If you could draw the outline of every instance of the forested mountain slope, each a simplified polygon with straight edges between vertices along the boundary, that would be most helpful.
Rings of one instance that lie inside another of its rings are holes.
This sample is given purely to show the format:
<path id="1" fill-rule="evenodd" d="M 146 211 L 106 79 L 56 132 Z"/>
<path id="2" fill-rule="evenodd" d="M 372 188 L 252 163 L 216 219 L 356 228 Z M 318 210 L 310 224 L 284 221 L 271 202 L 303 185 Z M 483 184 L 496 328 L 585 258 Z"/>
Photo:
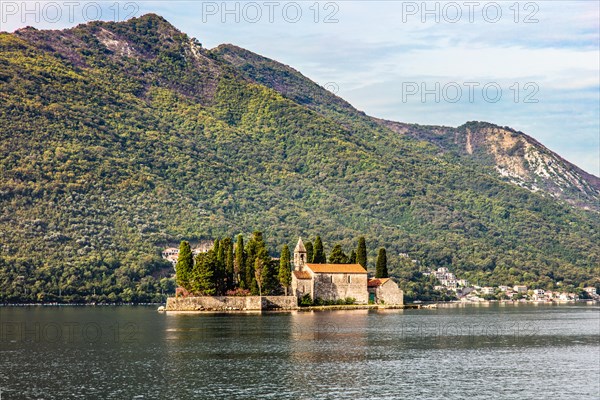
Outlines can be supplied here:
<path id="1" fill-rule="evenodd" d="M 438 126 L 426 126 L 391 121 L 370 117 L 355 109 L 348 103 L 308 79 L 292 68 L 233 45 L 222 45 L 211 51 L 235 67 L 247 78 L 276 90 L 286 97 L 337 120 L 343 124 L 350 119 L 356 125 L 360 123 L 373 127 L 374 122 L 403 135 L 430 142 L 445 151 L 449 151 L 495 169 L 497 173 L 508 181 L 536 192 L 566 201 L 579 207 L 600 211 L 600 178 L 586 172 L 556 154 L 531 137 L 508 127 L 500 127 L 490 123 L 480 122 L 469 122 L 457 128 Z"/>
<path id="2" fill-rule="evenodd" d="M 546 285 L 559 281 L 570 284 L 596 283 L 599 258 L 598 213 L 578 209 L 508 182 L 489 166 L 394 130 L 360 112 L 297 73 L 289 76 L 295 88 L 278 87 L 267 74 L 261 79 L 227 52 L 231 45 L 208 50 L 157 15 L 150 15 L 120 23 L 92 23 L 61 31 L 40 31 L 30 28 L 0 35 L 0 301 L 53 300 L 60 293 L 64 300 L 157 300 L 168 285 L 159 279 L 171 270 L 159 257 L 160 248 L 183 239 L 198 240 L 263 230 L 274 256 L 283 243 L 294 244 L 298 236 L 323 236 L 327 251 L 338 241 L 349 250 L 359 235 L 365 235 L 373 258 L 378 246 L 387 247 L 392 274 L 403 274 L 408 266 L 399 263 L 397 254 L 404 251 L 427 265 L 451 266 L 452 270 L 483 283 L 525 282 Z"/>

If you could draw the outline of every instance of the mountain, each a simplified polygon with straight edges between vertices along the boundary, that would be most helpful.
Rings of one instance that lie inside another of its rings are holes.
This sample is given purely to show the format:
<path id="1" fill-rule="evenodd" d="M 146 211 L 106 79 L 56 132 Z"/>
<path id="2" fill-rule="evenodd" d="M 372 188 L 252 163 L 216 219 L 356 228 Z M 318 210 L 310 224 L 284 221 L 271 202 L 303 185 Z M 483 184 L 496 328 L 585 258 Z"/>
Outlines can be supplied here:
<path id="1" fill-rule="evenodd" d="M 483 122 L 469 122 L 457 128 L 441 127 L 442 126 L 427 127 L 377 119 L 381 124 L 400 134 L 411 136 L 419 140 L 425 140 L 434 144 L 444 151 L 449 151 L 464 157 L 470 158 L 483 165 L 491 166 L 508 181 L 532 191 L 559 199 L 581 208 L 600 211 L 600 179 L 584 171 L 556 154 L 528 135 L 510 128 Z"/>
<path id="2" fill-rule="evenodd" d="M 159 301 L 162 292 L 172 290 L 171 267 L 160 258 L 160 249 L 184 239 L 195 241 L 262 230 L 275 257 L 284 242 L 293 245 L 299 236 L 323 236 L 327 251 L 340 242 L 348 252 L 360 235 L 366 236 L 371 265 L 380 246 L 387 247 L 391 274 L 405 281 L 417 273 L 419 266 L 447 266 L 465 278 L 488 284 L 521 282 L 542 287 L 599 284 L 599 213 L 577 207 L 550 195 L 551 183 L 577 170 L 565 163 L 536 193 L 501 175 L 478 139 L 472 154 L 464 155 L 460 146 L 441 145 L 426 138 L 437 128 L 417 127 L 427 133 L 420 137 L 398 130 L 399 125 L 369 117 L 291 68 L 229 44 L 209 50 L 155 14 L 118 23 L 95 22 L 60 31 L 40 31 L 30 28 L 0 35 L 0 301 L 53 301 L 60 294 L 62 301 Z M 592 197 L 596 177 L 577 174 Z M 416 267 L 398 254 L 407 253 L 421 263 Z M 472 131 L 484 131 L 486 124 L 466 125 Z"/>
<path id="3" fill-rule="evenodd" d="M 533 138 L 513 129 L 484 122 L 469 122 L 457 128 L 441 126 L 426 126 L 390 121 L 368 116 L 352 107 L 349 103 L 317 85 L 292 68 L 233 45 L 221 45 L 213 51 L 223 59 L 238 68 L 246 78 L 274 89 L 287 98 L 337 120 L 342 124 L 350 116 L 362 120 L 368 124 L 371 120 L 397 133 L 432 143 L 441 149 L 473 160 L 486 166 L 492 166 L 506 180 L 535 192 L 563 200 L 578 207 L 600 211 L 600 179 L 584 171 L 548 149 Z"/>

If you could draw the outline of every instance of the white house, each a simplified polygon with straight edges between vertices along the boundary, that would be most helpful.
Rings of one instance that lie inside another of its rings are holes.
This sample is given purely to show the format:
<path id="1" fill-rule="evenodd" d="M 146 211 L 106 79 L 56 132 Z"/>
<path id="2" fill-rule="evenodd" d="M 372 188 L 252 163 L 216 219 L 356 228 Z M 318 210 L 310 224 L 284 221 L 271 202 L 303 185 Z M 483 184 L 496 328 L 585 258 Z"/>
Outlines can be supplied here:
<path id="1" fill-rule="evenodd" d="M 513 291 L 517 293 L 527 293 L 528 287 L 524 285 L 516 285 L 513 287 Z"/>

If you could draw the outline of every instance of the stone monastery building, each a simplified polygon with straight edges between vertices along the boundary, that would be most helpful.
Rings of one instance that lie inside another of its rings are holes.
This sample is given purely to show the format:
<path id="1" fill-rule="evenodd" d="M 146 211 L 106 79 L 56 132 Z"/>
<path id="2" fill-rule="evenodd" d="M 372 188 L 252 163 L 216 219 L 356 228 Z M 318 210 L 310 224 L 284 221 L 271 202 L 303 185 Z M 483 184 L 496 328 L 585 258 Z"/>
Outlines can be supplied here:
<path id="1" fill-rule="evenodd" d="M 368 279 L 367 271 L 359 264 L 317 264 L 307 263 L 307 251 L 300 237 L 294 251 L 294 269 L 292 275 L 292 293 L 301 298 L 308 293 L 313 301 L 317 298 L 324 300 L 336 300 L 350 298 L 354 298 L 357 304 L 368 304 L 370 299 L 375 304 L 398 305 L 403 304 L 403 293 L 391 279 Z"/>

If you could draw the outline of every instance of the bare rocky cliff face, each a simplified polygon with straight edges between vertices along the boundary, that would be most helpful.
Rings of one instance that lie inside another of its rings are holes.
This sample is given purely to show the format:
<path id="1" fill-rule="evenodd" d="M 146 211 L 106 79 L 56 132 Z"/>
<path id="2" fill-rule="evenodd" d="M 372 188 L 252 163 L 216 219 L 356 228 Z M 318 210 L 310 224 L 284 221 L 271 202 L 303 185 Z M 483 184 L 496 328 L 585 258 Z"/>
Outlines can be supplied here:
<path id="1" fill-rule="evenodd" d="M 496 170 L 502 175 L 507 177 L 514 183 L 528 188 L 533 191 L 545 190 L 554 197 L 569 199 L 582 201 L 587 200 L 598 202 L 600 193 L 600 179 L 578 168 L 527 135 L 506 129 L 489 127 L 490 128 L 473 129 L 466 128 L 467 153 L 471 154 L 475 151 L 484 151 L 493 156 Z M 480 144 L 477 149 L 473 149 L 472 141 L 475 137 Z"/>
<path id="2" fill-rule="evenodd" d="M 450 151 L 484 165 L 493 167 L 495 171 L 511 183 L 548 196 L 565 201 L 575 206 L 586 209 L 600 211 L 600 178 L 588 173 L 564 159 L 528 135 L 510 128 L 482 122 L 469 122 L 457 128 L 434 126 L 421 126 L 377 119 L 380 124 L 401 134 L 436 144 L 443 151 Z"/>

